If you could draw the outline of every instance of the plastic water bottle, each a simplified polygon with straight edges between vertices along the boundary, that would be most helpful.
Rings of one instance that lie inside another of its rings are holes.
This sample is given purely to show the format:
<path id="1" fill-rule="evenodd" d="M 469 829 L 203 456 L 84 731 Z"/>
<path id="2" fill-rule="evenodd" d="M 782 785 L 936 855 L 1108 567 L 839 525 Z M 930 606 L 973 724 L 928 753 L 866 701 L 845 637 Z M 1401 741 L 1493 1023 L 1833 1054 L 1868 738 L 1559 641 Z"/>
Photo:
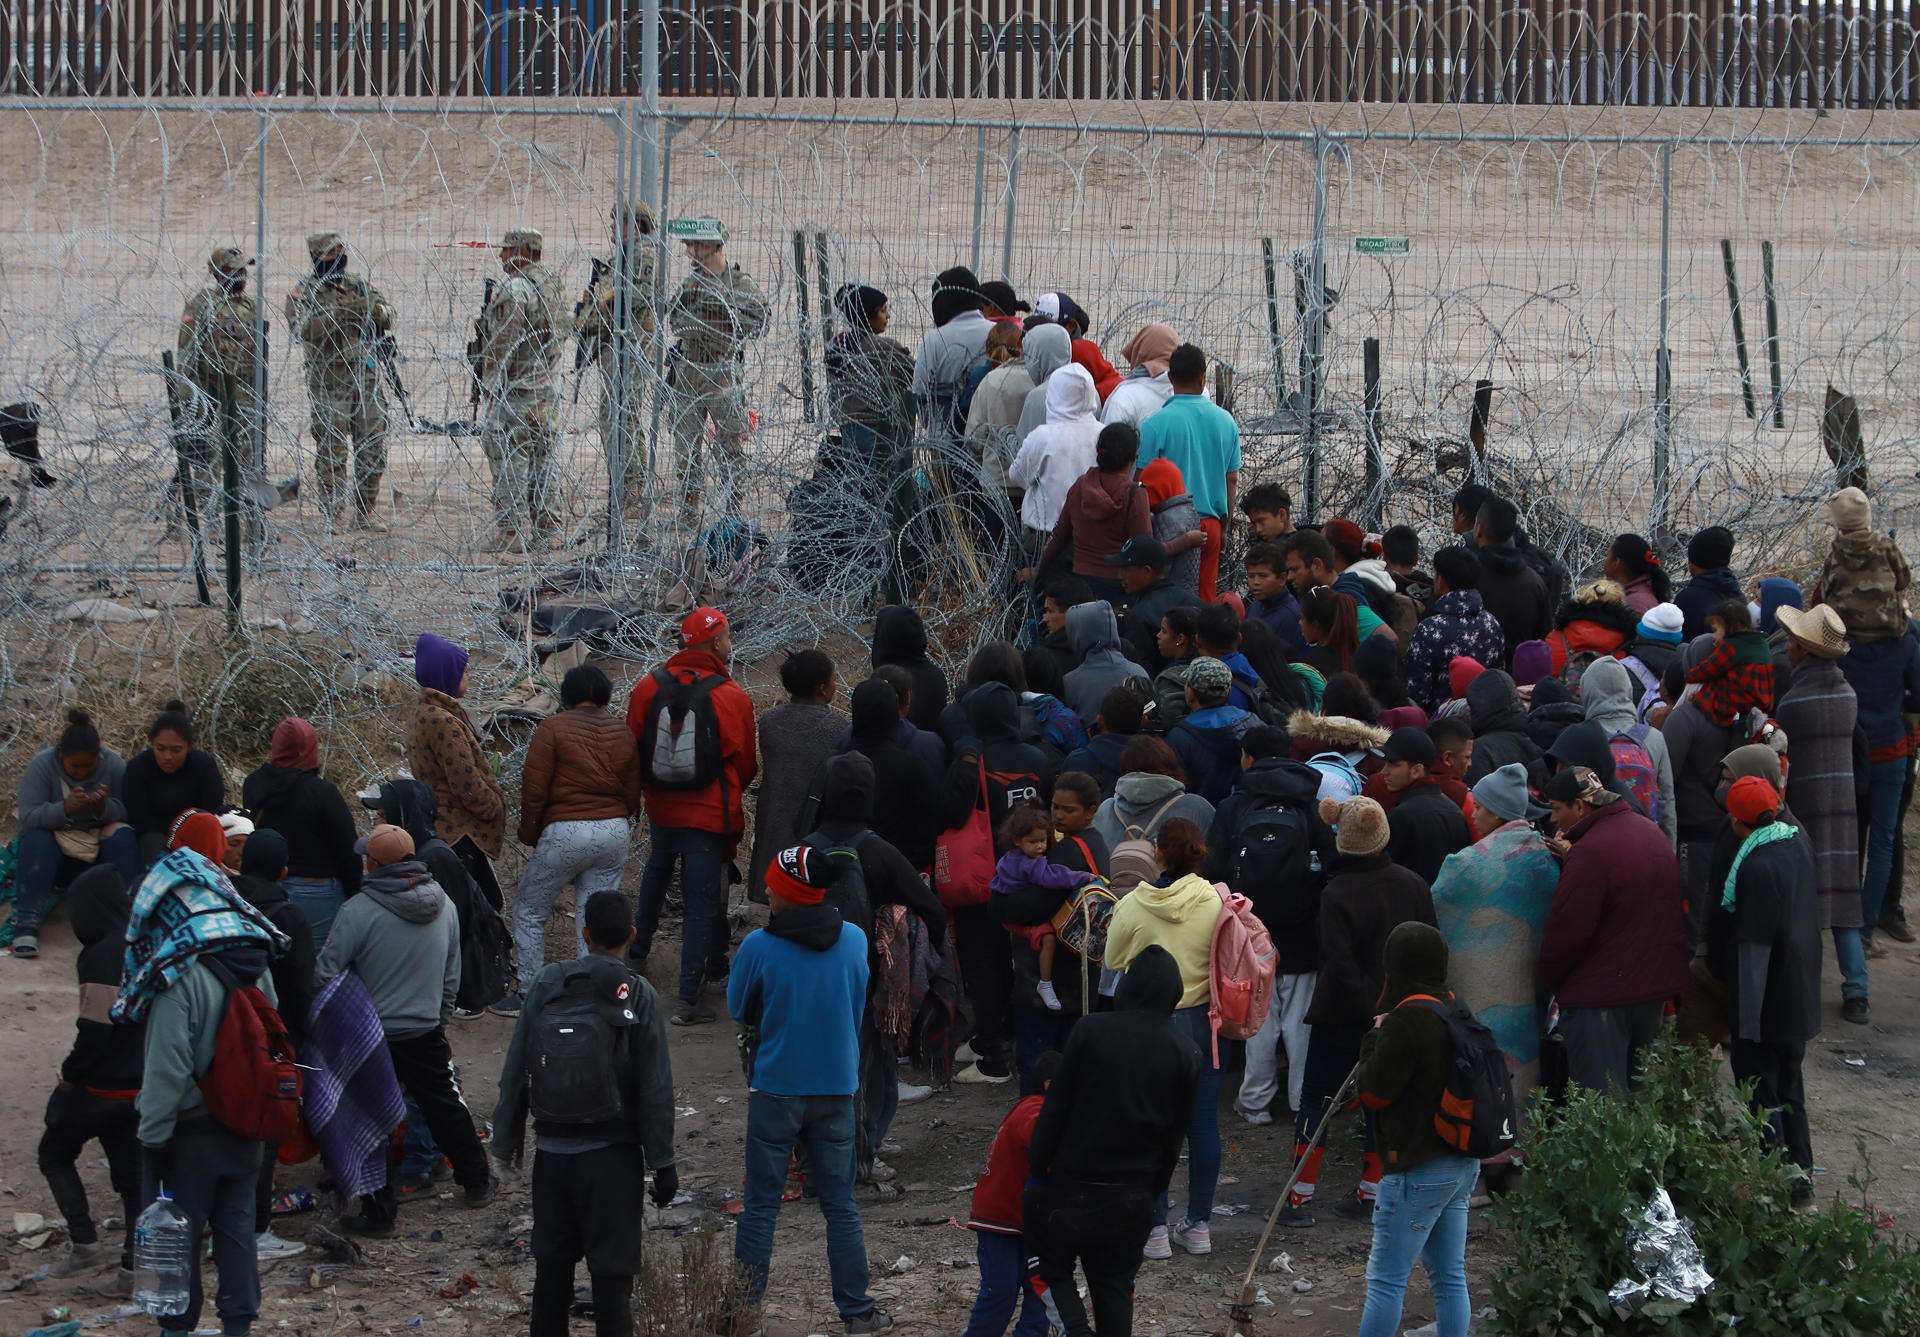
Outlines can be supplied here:
<path id="1" fill-rule="evenodd" d="M 162 1187 L 155 1201 L 139 1216 L 134 1229 L 135 1304 L 148 1315 L 159 1317 L 181 1316 L 187 1311 L 190 1300 L 190 1269 L 194 1266 L 191 1223 L 176 1209 L 169 1193 Z"/>

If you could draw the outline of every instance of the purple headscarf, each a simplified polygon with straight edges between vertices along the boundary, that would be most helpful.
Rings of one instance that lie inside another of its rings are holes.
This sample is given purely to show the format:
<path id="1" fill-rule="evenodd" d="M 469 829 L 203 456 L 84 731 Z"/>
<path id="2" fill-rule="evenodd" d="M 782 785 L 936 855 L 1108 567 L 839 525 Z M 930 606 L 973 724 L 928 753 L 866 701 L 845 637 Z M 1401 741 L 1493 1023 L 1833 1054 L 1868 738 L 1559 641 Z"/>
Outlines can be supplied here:
<path id="1" fill-rule="evenodd" d="M 460 695 L 460 684 L 470 660 L 467 651 L 432 633 L 422 633 L 417 640 L 414 652 L 415 676 L 419 686 L 453 697 Z"/>

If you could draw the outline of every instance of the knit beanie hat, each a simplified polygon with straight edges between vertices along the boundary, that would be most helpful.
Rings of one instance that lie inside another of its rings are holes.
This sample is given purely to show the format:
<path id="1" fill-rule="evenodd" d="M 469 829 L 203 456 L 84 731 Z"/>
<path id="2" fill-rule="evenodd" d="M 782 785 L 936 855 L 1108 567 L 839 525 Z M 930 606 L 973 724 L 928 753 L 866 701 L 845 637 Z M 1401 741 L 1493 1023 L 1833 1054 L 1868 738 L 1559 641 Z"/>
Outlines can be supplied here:
<path id="1" fill-rule="evenodd" d="M 1399 923 L 1390 933 L 1383 951 L 1384 983 L 1381 1006 L 1391 1008 L 1411 995 L 1426 994 L 1443 998 L 1447 996 L 1449 953 L 1445 937 L 1433 926 L 1415 920 Z"/>
<path id="2" fill-rule="evenodd" d="M 289 848 L 284 836 L 270 828 L 261 828 L 251 836 L 243 850 L 241 858 L 241 873 L 276 882 L 288 865 Z"/>
<path id="3" fill-rule="evenodd" d="M 217 816 L 204 810 L 188 809 L 176 818 L 168 834 L 168 846 L 170 850 L 189 849 L 201 855 L 216 866 L 223 866 L 226 844 L 225 835 Z"/>
<path id="4" fill-rule="evenodd" d="M 1537 815 L 1537 808 L 1530 799 L 1526 769 L 1522 763 L 1515 762 L 1504 765 L 1487 774 L 1471 788 L 1475 803 L 1505 821 L 1521 820 Z"/>
<path id="5" fill-rule="evenodd" d="M 1659 604 L 1648 610 L 1641 618 L 1636 629 L 1638 635 L 1650 640 L 1676 645 L 1681 644 L 1684 628 L 1684 613 L 1676 604 L 1669 602 Z"/>
<path id="6" fill-rule="evenodd" d="M 1517 686 L 1529 688 L 1552 673 L 1552 660 L 1551 649 L 1544 640 L 1529 640 L 1521 643 L 1514 649 L 1512 675 Z"/>
<path id="7" fill-rule="evenodd" d="M 1828 507 L 1830 515 L 1838 531 L 1843 534 L 1869 530 L 1871 526 L 1871 504 L 1865 493 L 1858 487 L 1849 486 L 1838 491 L 1829 498 Z"/>
<path id="8" fill-rule="evenodd" d="M 1731 531 L 1723 526 L 1710 526 L 1697 532 L 1689 542 L 1687 550 L 1688 561 L 1704 570 L 1725 567 L 1730 563 L 1735 544 L 1735 538 Z"/>
<path id="9" fill-rule="evenodd" d="M 1465 698 L 1469 685 L 1485 671 L 1485 667 L 1476 660 L 1466 656 L 1455 656 L 1449 662 L 1449 690 L 1451 699 L 1460 699 Z"/>
<path id="10" fill-rule="evenodd" d="M 1342 854 L 1363 857 L 1375 855 L 1384 850 L 1390 834 L 1387 816 L 1380 804 L 1370 798 L 1356 797 L 1343 802 L 1327 799 L 1321 800 L 1320 811 L 1323 820 L 1337 829 L 1336 848 Z"/>
<path id="11" fill-rule="evenodd" d="M 798 845 L 780 851 L 769 865 L 765 877 L 768 891 L 784 900 L 802 905 L 815 905 L 823 902 L 828 875 L 824 859 L 816 859 L 810 846 Z"/>

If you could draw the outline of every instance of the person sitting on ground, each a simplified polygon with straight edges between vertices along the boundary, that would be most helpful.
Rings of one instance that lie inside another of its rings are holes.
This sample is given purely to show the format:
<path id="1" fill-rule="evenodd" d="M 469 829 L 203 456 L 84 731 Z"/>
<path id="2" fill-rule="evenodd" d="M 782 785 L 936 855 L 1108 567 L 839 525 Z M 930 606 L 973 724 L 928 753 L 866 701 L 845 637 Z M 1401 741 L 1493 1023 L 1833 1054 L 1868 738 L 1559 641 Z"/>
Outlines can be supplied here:
<path id="1" fill-rule="evenodd" d="M 492 861 L 500 857 L 505 834 L 506 808 L 504 796 L 477 729 L 461 702 L 466 693 L 469 658 L 467 651 L 431 633 L 421 633 L 414 650 L 415 677 L 421 689 L 418 703 L 408 722 L 406 745 L 409 771 L 435 791 L 438 830 L 466 866 L 490 904 L 498 908 L 504 903 Z"/>
<path id="2" fill-rule="evenodd" d="M 241 854 L 241 869 L 233 884 L 243 897 L 288 939 L 288 949 L 273 959 L 270 967 L 280 1013 L 297 1056 L 306 1047 L 311 1007 L 316 994 L 316 950 L 312 929 L 303 911 L 289 899 L 280 883 L 287 873 L 287 844 L 279 833 L 269 828 L 254 831 Z M 277 1147 L 266 1146 L 256 1187 L 255 1210 L 256 1252 L 262 1261 L 297 1256 L 305 1251 L 305 1244 L 279 1237 L 273 1231 L 274 1174 L 277 1167 Z"/>
<path id="3" fill-rule="evenodd" d="M 1596 658 L 1613 656 L 1633 637 L 1639 618 L 1624 605 L 1622 588 L 1609 578 L 1580 585 L 1556 614 L 1554 629 L 1544 638 L 1551 655 L 1551 673 L 1562 676 L 1571 661 L 1577 672 Z"/>
<path id="4" fill-rule="evenodd" d="M 122 799 L 125 764 L 113 749 L 104 747 L 89 714 L 77 709 L 67 712 L 67 725 L 56 744 L 35 754 L 21 774 L 18 792 L 18 832 L 12 955 L 26 960 L 37 956 L 39 924 L 58 887 L 66 884 L 98 862 L 117 868 L 125 885 L 135 885 L 140 875 L 138 843 Z"/>
<path id="5" fill-rule="evenodd" d="M 512 924 L 518 960 L 517 988 L 490 1008 L 498 1015 L 514 1016 L 544 963 L 547 922 L 560 895 L 572 884 L 577 907 L 597 891 L 619 889 L 629 855 L 633 817 L 640 811 L 640 770 L 633 737 L 620 718 L 608 712 L 613 687 L 603 670 L 583 663 L 564 674 L 560 695 L 562 710 L 540 722 L 529 745 L 523 765 L 518 843 L 532 847 L 514 902 Z"/>
<path id="6" fill-rule="evenodd" d="M 1145 696 L 1135 680 L 1110 689 L 1102 699 L 1088 744 L 1068 755 L 1064 763 L 1066 771 L 1089 773 L 1096 780 L 1101 796 L 1109 795 L 1120 774 L 1119 763 L 1126 747 L 1143 728 Z"/>
<path id="7" fill-rule="evenodd" d="M 1729 991 L 1734 1081 L 1754 1082 L 1750 1107 L 1767 1119 L 1767 1141 L 1803 1172 L 1792 1189 L 1792 1205 L 1802 1209 L 1813 1204 L 1812 1156 L 1802 1069 L 1806 1043 L 1820 1031 L 1820 943 L 1813 853 L 1803 832 L 1779 818 L 1780 797 L 1773 784 L 1760 776 L 1737 779 L 1726 796 L 1733 834 L 1740 844 L 1724 883 L 1710 910 L 1709 967 Z"/>
<path id="8" fill-rule="evenodd" d="M 1460 806 L 1446 794 L 1433 770 L 1437 760 L 1437 748 L 1424 728 L 1407 727 L 1395 730 L 1383 750 L 1386 762 L 1379 776 L 1396 799 L 1389 815 L 1390 831 L 1387 853 L 1392 862 L 1413 871 L 1430 885 L 1447 857 L 1470 844 L 1472 837 Z"/>
<path id="9" fill-rule="evenodd" d="M 1873 530 L 1871 502 L 1860 488 L 1847 486 L 1828 499 L 1828 511 L 1837 532 L 1813 589 L 1813 602 L 1831 605 L 1839 612 L 1851 643 L 1866 644 L 1904 634 L 1909 620 L 1907 592 L 1912 583 L 1912 573 L 1896 541 Z"/>
<path id="10" fill-rule="evenodd" d="M 1411 525 L 1399 524 L 1387 529 L 1381 536 L 1382 560 L 1399 593 L 1411 600 L 1417 617 L 1424 618 L 1434 597 L 1432 576 L 1419 569 L 1420 543 L 1417 531 Z"/>
<path id="11" fill-rule="evenodd" d="M 1286 557 L 1284 549 L 1277 544 L 1256 542 L 1248 548 L 1244 561 L 1248 585 L 1248 597 L 1245 603 L 1245 621 L 1263 623 L 1276 633 L 1287 646 L 1297 649 L 1305 647 L 1300 624 L 1301 611 L 1299 599 L 1286 577 Z"/>
<path id="12" fill-rule="evenodd" d="M 242 810 L 235 809 L 218 814 L 224 838 L 224 853 L 223 866 L 230 876 L 237 876 L 240 871 L 245 847 L 256 829 L 252 819 Z"/>
<path id="13" fill-rule="evenodd" d="M 1143 694 L 1151 688 L 1150 676 L 1142 665 L 1127 657 L 1122 648 L 1117 621 L 1111 603 L 1099 599 L 1071 608 L 1067 615 L 1067 632 L 1079 665 L 1064 676 L 1064 702 L 1081 720 L 1094 719 L 1107 693 L 1118 686 L 1135 683 Z"/>
<path id="14" fill-rule="evenodd" d="M 913 682 L 908 719 L 919 730 L 938 733 L 942 713 L 948 705 L 949 686 L 945 673 L 927 654 L 928 640 L 924 622 L 916 609 L 900 605 L 889 605 L 875 614 L 870 661 L 876 671 L 886 666 L 898 666 L 912 675 Z"/>
<path id="15" fill-rule="evenodd" d="M 68 891 L 68 912 L 77 942 L 78 1010 L 72 1046 L 60 1065 L 58 1082 L 48 1099 L 37 1162 L 66 1224 L 68 1250 L 48 1271 L 52 1277 L 68 1277 L 90 1272 L 106 1260 L 77 1165 L 88 1141 L 97 1139 L 106 1158 L 111 1184 L 120 1201 L 123 1234 L 113 1294 L 132 1293 L 134 1223 L 146 1204 L 141 1195 L 142 1164 L 135 1099 L 142 1083 L 144 1028 L 141 1024 L 113 1025 L 108 1013 L 123 983 L 127 924 L 132 906 L 120 871 L 110 863 L 97 863 L 76 877 Z"/>
<path id="16" fill-rule="evenodd" d="M 1737 576 L 1730 565 L 1735 545 L 1735 536 L 1727 527 L 1715 525 L 1704 528 L 1694 534 L 1687 547 L 1688 582 L 1673 594 L 1672 601 L 1683 610 L 1683 638 L 1689 642 L 1710 632 L 1709 620 L 1713 612 L 1729 600 L 1745 598 Z"/>
<path id="17" fill-rule="evenodd" d="M 1165 734 L 1167 743 L 1172 747 L 1187 775 L 1191 791 L 1217 805 L 1228 796 L 1240 774 L 1241 739 L 1261 722 L 1257 716 L 1228 702 L 1234 687 L 1232 671 L 1219 660 L 1203 656 L 1189 663 L 1185 676 L 1187 714 Z"/>
<path id="18" fill-rule="evenodd" d="M 492 1157 L 508 1166 L 523 1155 L 525 1124 L 530 1114 L 534 1125 L 532 1332 L 564 1334 L 574 1301 L 574 1273 L 582 1257 L 588 1264 L 597 1337 L 629 1337 L 633 1283 L 642 1261 L 642 1213 L 636 1203 L 652 1170 L 652 1203 L 664 1210 L 679 1189 L 674 1147 L 675 1093 L 662 1006 L 653 986 L 625 960 L 634 929 L 627 901 L 616 889 L 601 889 L 584 898 L 581 915 L 586 956 L 545 964 L 528 990 L 502 1065 L 491 1139 Z M 595 1044 L 572 1044 L 566 1022 Z"/>
<path id="19" fill-rule="evenodd" d="M 1029 803 L 1016 807 L 1002 825 L 998 843 L 1006 851 L 999 858 L 989 889 L 996 896 L 1016 895 L 1034 889 L 1073 892 L 1094 879 L 1092 874 L 1050 863 L 1047 854 L 1053 839 L 1048 815 Z M 1007 923 L 1008 931 L 1025 939 L 1038 957 L 1037 995 L 1049 1010 L 1061 1011 L 1061 1003 L 1052 983 L 1058 939 L 1050 919 L 1034 923 Z"/>
<path id="20" fill-rule="evenodd" d="M 1770 714 L 1774 705 L 1773 692 L 1772 654 L 1765 637 L 1753 627 L 1750 611 L 1743 599 L 1729 599 L 1708 617 L 1715 644 L 1705 658 L 1686 672 L 1687 683 L 1699 687 L 1693 698 L 1711 722 L 1727 728 L 1745 720 L 1751 710 Z"/>
<path id="21" fill-rule="evenodd" d="M 1162 458 L 1148 463 L 1137 472 L 1136 479 L 1146 491 L 1153 513 L 1152 536 L 1163 545 L 1167 558 L 1167 578 L 1179 589 L 1195 595 L 1196 603 L 1201 554 L 1206 539 L 1198 511 L 1179 468 L 1170 459 Z"/>
<path id="22" fill-rule="evenodd" d="M 1450 1041 L 1447 1020 L 1435 1010 L 1407 1000 L 1420 997 L 1451 1001 L 1448 941 L 1436 929 L 1422 922 L 1396 926 L 1385 942 L 1381 1016 L 1362 1042 L 1357 1081 L 1359 1103 L 1368 1113 L 1385 1161 L 1374 1208 L 1365 1304 L 1358 1329 L 1362 1337 L 1386 1337 L 1400 1330 L 1405 1288 L 1417 1256 L 1427 1272 L 1436 1312 L 1438 1337 L 1466 1337 L 1471 1313 L 1465 1266 L 1469 1202 L 1481 1165 L 1441 1140 L 1434 1125 L 1448 1096 Z"/>
<path id="23" fill-rule="evenodd" d="M 991 1142 L 984 1169 L 973 1189 L 965 1228 L 975 1232 L 979 1285 L 966 1330 L 975 1337 L 1003 1337 L 1017 1307 L 1020 1315 L 1012 1337 L 1047 1337 L 1052 1330 L 1044 1298 L 1027 1281 L 1027 1253 L 1022 1236 L 1022 1196 L 1029 1177 L 1030 1150 L 1034 1126 L 1043 1107 L 1045 1095 L 1060 1066 L 1061 1054 L 1051 1049 L 1038 1057 L 1033 1068 L 1038 1091 L 1024 1094 L 1004 1118 Z"/>
<path id="24" fill-rule="evenodd" d="M 1124 423 L 1137 427 L 1167 402 L 1174 392 L 1168 373 L 1169 359 L 1181 340 L 1171 325 L 1155 322 L 1143 326 L 1122 348 L 1121 355 L 1130 369 L 1106 399 L 1101 414 L 1102 421 L 1107 424 Z"/>
<path id="25" fill-rule="evenodd" d="M 455 1076 L 446 1031 L 459 987 L 461 968 L 457 919 L 452 904 L 416 856 L 412 838 L 400 828 L 381 824 L 355 845 L 368 867 L 359 892 L 342 909 L 316 961 L 316 977 L 323 983 L 350 969 L 356 972 L 372 997 L 398 1083 L 421 1110 L 433 1138 L 451 1162 L 469 1208 L 486 1206 L 498 1191 Z M 342 1222 L 349 1231 L 374 1237 L 391 1235 L 397 1210 L 397 1188 L 392 1182 L 361 1198 L 361 1213 Z"/>
<path id="26" fill-rule="evenodd" d="M 1165 668 L 1170 658 L 1159 648 L 1158 637 L 1165 615 L 1178 610 L 1193 610 L 1195 617 L 1203 604 L 1193 590 L 1167 578 L 1168 551 L 1158 539 L 1134 538 L 1125 543 L 1113 559 L 1126 599 L 1124 628 L 1129 659 L 1156 675 Z"/>
<path id="27" fill-rule="evenodd" d="M 1088 582 L 1098 597 L 1115 601 L 1122 597 L 1121 585 L 1114 577 L 1112 560 L 1129 538 L 1153 535 L 1150 498 L 1134 477 L 1139 445 L 1138 430 L 1125 422 L 1100 427 L 1095 443 L 1093 464 L 1068 486 L 1057 522 L 1044 545 L 1037 566 L 1042 571 L 1054 570 L 1061 561 L 1070 559 L 1072 573 Z"/>
<path id="28" fill-rule="evenodd" d="M 226 805 L 225 781 L 216 758 L 197 746 L 196 726 L 183 701 L 169 700 L 147 730 L 148 747 L 127 762 L 123 783 L 123 799 L 129 823 L 138 841 L 140 866 L 145 869 L 166 851 L 167 835 L 178 813 L 193 809 L 219 813 Z"/>
<path id="29" fill-rule="evenodd" d="M 1609 549 L 1603 567 L 1605 577 L 1623 586 L 1623 605 L 1639 620 L 1655 607 L 1668 602 L 1672 592 L 1671 582 L 1658 556 L 1643 537 L 1634 533 L 1622 533 L 1616 537 Z"/>
<path id="30" fill-rule="evenodd" d="M 778 672 L 788 700 L 765 712 L 757 721 L 760 773 L 748 875 L 749 889 L 761 885 L 766 864 L 779 849 L 789 846 L 798 834 L 797 823 L 823 758 L 841 750 L 838 743 L 848 729 L 847 719 L 833 708 L 839 687 L 833 660 L 821 649 L 809 647 L 787 652 Z M 893 721 L 885 722 L 889 738 L 897 727 Z"/>

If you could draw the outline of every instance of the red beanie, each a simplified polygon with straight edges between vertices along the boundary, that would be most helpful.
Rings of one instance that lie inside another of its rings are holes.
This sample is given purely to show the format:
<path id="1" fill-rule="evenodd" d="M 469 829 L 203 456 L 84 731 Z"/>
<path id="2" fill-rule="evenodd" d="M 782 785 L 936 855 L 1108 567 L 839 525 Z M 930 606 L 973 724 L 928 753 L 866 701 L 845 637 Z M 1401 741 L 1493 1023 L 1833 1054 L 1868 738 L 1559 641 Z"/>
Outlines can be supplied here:
<path id="1" fill-rule="evenodd" d="M 188 809 L 177 816 L 169 831 L 168 844 L 170 850 L 190 849 L 204 857 L 217 866 L 224 865 L 226 846 L 225 832 L 218 817 L 204 810 Z"/>
<path id="2" fill-rule="evenodd" d="M 1449 663 L 1449 682 L 1450 698 L 1455 699 L 1464 698 L 1471 683 L 1486 670 L 1484 666 L 1474 659 L 1464 656 L 1454 656 Z"/>
<path id="3" fill-rule="evenodd" d="M 827 875 L 823 861 L 814 859 L 812 849 L 804 844 L 781 850 L 769 864 L 765 875 L 768 892 L 784 900 L 803 905 L 820 904 L 824 899 Z"/>

